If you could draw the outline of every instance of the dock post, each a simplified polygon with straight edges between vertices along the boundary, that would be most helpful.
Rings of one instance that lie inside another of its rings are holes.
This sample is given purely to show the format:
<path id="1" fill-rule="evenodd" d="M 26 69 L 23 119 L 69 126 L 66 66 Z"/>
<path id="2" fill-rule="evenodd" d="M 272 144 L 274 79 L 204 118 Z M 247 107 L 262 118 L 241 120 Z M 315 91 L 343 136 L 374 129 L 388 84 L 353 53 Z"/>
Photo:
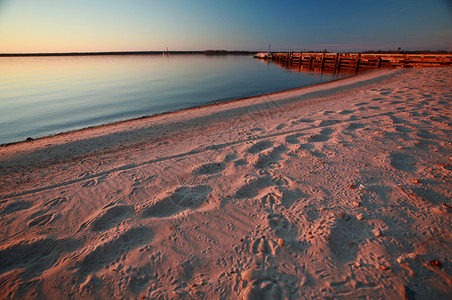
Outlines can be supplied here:
<path id="1" fill-rule="evenodd" d="M 298 69 L 300 71 L 301 70 L 303 55 L 303 53 L 300 53 Z"/>
<path id="2" fill-rule="evenodd" d="M 376 68 L 380 68 L 381 66 L 381 57 L 379 56 L 377 57 Z"/>
<path id="3" fill-rule="evenodd" d="M 355 73 L 358 73 L 359 66 L 360 60 L 360 53 L 357 58 L 356 63 Z"/>
<path id="4" fill-rule="evenodd" d="M 337 65 L 336 73 L 339 73 L 340 71 L 342 60 L 342 59 L 343 58 L 339 57 Z"/>
<path id="5" fill-rule="evenodd" d="M 340 53 L 336 53 L 335 62 L 334 68 L 334 72 L 336 73 L 338 68 L 339 54 Z"/>

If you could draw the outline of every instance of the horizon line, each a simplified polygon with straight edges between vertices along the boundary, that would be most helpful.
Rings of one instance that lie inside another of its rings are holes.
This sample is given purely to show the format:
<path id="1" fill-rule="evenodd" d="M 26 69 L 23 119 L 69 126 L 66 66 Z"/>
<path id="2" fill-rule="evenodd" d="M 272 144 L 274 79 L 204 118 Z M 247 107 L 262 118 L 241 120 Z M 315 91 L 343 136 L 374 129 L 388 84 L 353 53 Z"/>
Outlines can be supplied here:
<path id="1" fill-rule="evenodd" d="M 209 54 L 215 54 L 228 53 L 232 54 L 237 53 L 251 54 L 260 52 L 262 51 L 236 50 L 210 50 L 175 50 L 171 51 L 161 50 L 149 50 L 127 51 L 89 51 L 59 52 L 34 52 L 12 53 L 0 53 L 0 56 L 71 56 L 94 55 L 136 55 L 159 54 L 200 54 L 204 53 Z"/>
<path id="2" fill-rule="evenodd" d="M 257 50 L 253 51 L 247 50 L 217 50 L 209 49 L 207 50 L 175 50 L 171 51 L 163 50 L 148 50 L 126 51 L 89 51 L 59 52 L 35 52 L 13 53 L 0 53 L 0 57 L 15 57 L 38 56 L 80 56 L 113 55 L 146 55 L 169 54 L 206 54 L 211 55 L 234 54 L 253 54 L 261 52 L 269 52 L 262 50 Z M 319 53 L 323 52 L 328 53 L 395 53 L 397 52 L 401 54 L 434 53 L 450 54 L 450 51 L 444 50 L 401 50 L 400 52 L 392 50 L 375 50 L 367 49 L 369 50 L 351 51 L 334 51 L 334 52 L 318 50 L 292 51 L 269 51 L 275 53 Z"/>

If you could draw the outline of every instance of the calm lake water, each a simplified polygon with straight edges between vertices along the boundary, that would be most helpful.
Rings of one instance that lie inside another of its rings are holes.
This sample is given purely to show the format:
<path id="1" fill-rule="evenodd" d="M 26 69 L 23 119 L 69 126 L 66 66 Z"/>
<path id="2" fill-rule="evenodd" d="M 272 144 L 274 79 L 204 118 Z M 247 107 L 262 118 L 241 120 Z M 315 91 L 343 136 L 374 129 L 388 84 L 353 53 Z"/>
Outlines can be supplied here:
<path id="1" fill-rule="evenodd" d="M 271 63 L 266 63 L 250 56 L 154 55 L 117 56 L 26 57 L 0 57 L 0 144 L 23 140 L 30 136 L 34 138 L 96 125 L 202 105 L 210 103 L 224 101 L 325 82 L 345 75 L 319 74 L 289 71 Z"/>

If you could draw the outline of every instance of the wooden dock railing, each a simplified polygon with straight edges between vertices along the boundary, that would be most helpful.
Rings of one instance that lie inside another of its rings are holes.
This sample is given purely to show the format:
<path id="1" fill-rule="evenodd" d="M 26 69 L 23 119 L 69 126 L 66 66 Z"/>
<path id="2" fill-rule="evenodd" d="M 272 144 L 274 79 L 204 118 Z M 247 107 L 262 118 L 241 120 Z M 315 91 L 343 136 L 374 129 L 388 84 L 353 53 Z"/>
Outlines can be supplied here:
<path id="1" fill-rule="evenodd" d="M 304 69 L 334 72 L 357 72 L 363 70 L 375 68 L 393 67 L 404 68 L 434 66 L 452 66 L 452 54 L 388 54 L 338 53 L 272 53 L 271 55 L 267 55 L 265 59 L 270 59 L 274 62 L 292 69 Z"/>

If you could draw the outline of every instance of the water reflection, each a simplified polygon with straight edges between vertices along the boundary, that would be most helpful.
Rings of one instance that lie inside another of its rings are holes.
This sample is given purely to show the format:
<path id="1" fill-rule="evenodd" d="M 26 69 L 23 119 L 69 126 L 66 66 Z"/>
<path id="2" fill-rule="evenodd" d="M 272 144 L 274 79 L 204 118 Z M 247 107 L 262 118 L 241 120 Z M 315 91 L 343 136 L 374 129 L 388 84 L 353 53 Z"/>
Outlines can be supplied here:
<path id="1" fill-rule="evenodd" d="M 306 72 L 333 74 L 342 74 L 351 75 L 363 71 L 380 67 L 382 60 L 380 56 L 370 55 L 361 56 L 360 54 L 328 53 L 273 53 L 270 58 L 265 57 L 259 59 L 266 62 L 271 62 L 283 68 L 300 72 Z"/>
<path id="2" fill-rule="evenodd" d="M 276 62 L 270 62 L 277 65 L 282 68 L 296 72 L 304 72 L 313 73 L 319 75 L 327 74 L 334 75 L 338 74 L 341 75 L 351 75 L 356 74 L 356 72 L 354 68 L 342 68 L 338 73 L 337 69 L 333 66 L 325 66 L 322 68 L 321 66 L 317 66 L 309 67 L 308 65 L 296 64 L 289 64 L 282 62 L 274 61 Z"/>
<path id="3" fill-rule="evenodd" d="M 0 144 L 45 135 L 132 118 L 155 114 L 214 102 L 234 99 L 319 83 L 334 79 L 337 75 L 320 76 L 311 72 L 301 75 L 297 72 L 289 72 L 274 64 L 262 64 L 251 56 L 160 55 L 102 56 L 34 57 L 0 57 Z"/>

